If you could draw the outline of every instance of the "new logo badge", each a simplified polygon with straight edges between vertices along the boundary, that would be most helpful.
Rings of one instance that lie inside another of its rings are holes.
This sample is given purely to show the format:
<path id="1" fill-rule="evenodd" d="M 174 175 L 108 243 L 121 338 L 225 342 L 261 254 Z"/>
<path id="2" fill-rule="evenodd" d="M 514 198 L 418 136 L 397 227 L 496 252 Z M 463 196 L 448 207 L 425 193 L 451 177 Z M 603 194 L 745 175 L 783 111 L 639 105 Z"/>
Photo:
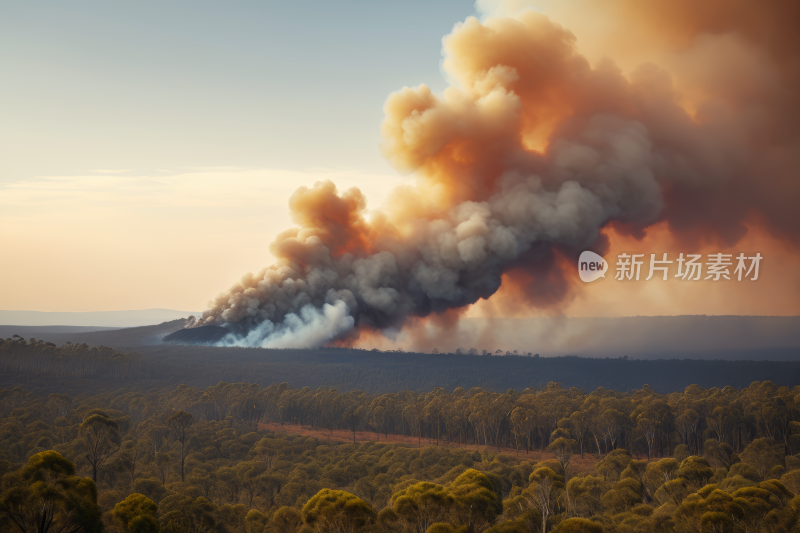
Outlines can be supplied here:
<path id="1" fill-rule="evenodd" d="M 608 264 L 602 256 L 590 251 L 585 251 L 581 253 L 578 264 L 580 279 L 587 283 L 591 282 L 599 278 L 604 278 L 605 274 L 608 269 Z"/>

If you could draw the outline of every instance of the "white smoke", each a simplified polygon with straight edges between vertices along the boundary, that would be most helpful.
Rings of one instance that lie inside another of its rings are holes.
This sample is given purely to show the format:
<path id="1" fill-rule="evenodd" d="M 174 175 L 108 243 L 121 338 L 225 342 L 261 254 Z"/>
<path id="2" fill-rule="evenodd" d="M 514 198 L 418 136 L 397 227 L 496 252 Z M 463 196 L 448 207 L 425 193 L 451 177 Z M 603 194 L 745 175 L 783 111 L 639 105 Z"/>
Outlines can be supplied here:
<path id="1" fill-rule="evenodd" d="M 304 306 L 298 314 L 292 313 L 287 314 L 281 324 L 266 320 L 244 334 L 230 333 L 217 343 L 218 346 L 254 347 L 273 348 L 299 348 L 311 346 L 319 346 L 354 328 L 354 319 L 350 314 L 346 304 L 340 300 L 332 305 L 325 303 L 320 310 L 310 305 Z"/>

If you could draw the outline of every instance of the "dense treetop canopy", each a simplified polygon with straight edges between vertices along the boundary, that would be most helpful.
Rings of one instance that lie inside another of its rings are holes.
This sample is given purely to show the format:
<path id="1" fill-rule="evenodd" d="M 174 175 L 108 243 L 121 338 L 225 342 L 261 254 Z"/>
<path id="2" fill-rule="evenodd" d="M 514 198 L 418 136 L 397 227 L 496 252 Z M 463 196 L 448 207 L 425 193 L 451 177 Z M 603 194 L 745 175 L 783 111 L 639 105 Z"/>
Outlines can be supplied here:
<path id="1" fill-rule="evenodd" d="M 221 382 L 205 389 L 182 385 L 165 391 L 110 391 L 94 395 L 39 394 L 20 388 L 0 389 L 0 470 L 3 474 L 0 513 L 3 531 L 151 533 L 202 531 L 252 533 L 334 531 L 482 532 L 579 531 L 792 531 L 800 518 L 800 444 L 800 388 L 780 387 L 770 382 L 756 382 L 744 389 L 691 387 L 665 396 L 647 387 L 625 393 L 600 388 L 592 392 L 553 384 L 499 393 L 479 388 L 381 394 L 318 388 Z M 49 530 L 39 528 L 43 514 L 51 518 Z M 302 428 L 313 429 L 317 437 L 300 436 Z"/>

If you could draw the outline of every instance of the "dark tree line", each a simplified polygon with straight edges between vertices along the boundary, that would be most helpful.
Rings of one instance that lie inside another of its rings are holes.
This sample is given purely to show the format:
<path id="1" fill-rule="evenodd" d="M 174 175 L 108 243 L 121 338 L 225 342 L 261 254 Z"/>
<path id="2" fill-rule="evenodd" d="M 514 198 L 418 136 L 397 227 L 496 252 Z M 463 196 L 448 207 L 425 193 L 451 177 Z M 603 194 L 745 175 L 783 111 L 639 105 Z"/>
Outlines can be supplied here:
<path id="1" fill-rule="evenodd" d="M 428 391 L 438 387 L 447 389 L 480 387 L 487 391 L 502 392 L 512 388 L 520 391 L 531 386 L 541 389 L 551 381 L 562 383 L 564 387 L 594 390 L 600 387 L 621 391 L 637 389 L 647 382 L 653 390 L 662 393 L 681 391 L 693 384 L 708 388 L 731 386 L 743 389 L 755 380 L 790 386 L 800 382 L 800 361 L 633 360 L 624 356 L 616 358 L 542 357 L 506 356 L 455 354 L 390 353 L 334 348 L 299 350 L 272 350 L 257 348 L 228 348 L 171 345 L 137 346 L 135 352 L 123 353 L 115 349 L 84 344 L 65 344 L 59 347 L 51 343 L 13 339 L 0 340 L 0 387 L 11 387 L 24 383 L 28 388 L 46 393 L 85 390 L 100 391 L 110 385 L 138 390 L 184 384 L 203 388 L 219 382 L 254 382 L 263 387 L 280 382 L 341 390 L 363 390 L 372 394 L 395 393 L 405 390 Z"/>
<path id="2" fill-rule="evenodd" d="M 86 344 L 76 344 L 68 343 L 59 347 L 52 343 L 31 338 L 29 342 L 17 335 L 7 340 L 0 339 L 0 370 L 5 374 L 50 375 L 79 378 L 80 379 L 107 378 L 123 380 L 138 379 L 145 376 L 141 367 L 141 356 L 137 353 L 126 354 L 104 346 L 91 347 Z"/>

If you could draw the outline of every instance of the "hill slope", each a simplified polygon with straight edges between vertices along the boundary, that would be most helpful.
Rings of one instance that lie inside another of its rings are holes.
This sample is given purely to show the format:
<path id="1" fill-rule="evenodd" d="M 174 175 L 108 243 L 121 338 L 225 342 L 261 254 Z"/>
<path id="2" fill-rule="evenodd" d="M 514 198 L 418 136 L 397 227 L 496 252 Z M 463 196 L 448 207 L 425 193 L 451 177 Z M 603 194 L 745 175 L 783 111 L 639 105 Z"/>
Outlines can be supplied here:
<path id="1" fill-rule="evenodd" d="M 90 346 L 108 346 L 120 350 L 132 350 L 142 346 L 160 344 L 162 338 L 176 331 L 184 329 L 185 319 L 179 319 L 155 325 L 127 328 L 83 328 L 79 331 L 74 331 L 74 328 L 61 326 L 40 327 L 0 326 L 0 337 L 7 338 L 17 334 L 25 338 L 34 338 L 59 345 L 69 342 L 76 344 L 86 343 Z"/>
<path id="2" fill-rule="evenodd" d="M 55 326 L 122 327 L 135 327 L 155 324 L 187 317 L 196 313 L 167 309 L 145 309 L 141 310 L 106 311 L 86 312 L 49 312 L 18 310 L 0 310 L 0 324 L 4 324 L 24 326 Z"/>

